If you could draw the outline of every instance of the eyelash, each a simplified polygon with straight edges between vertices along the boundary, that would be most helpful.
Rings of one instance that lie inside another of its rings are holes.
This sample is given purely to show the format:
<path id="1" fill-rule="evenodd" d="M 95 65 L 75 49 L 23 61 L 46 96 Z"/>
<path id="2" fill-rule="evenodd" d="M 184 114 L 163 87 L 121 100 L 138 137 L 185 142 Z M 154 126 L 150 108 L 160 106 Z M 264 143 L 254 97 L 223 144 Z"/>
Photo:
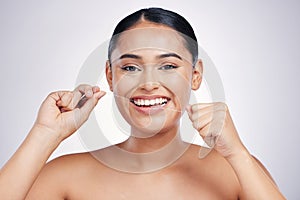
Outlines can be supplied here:
<path id="1" fill-rule="evenodd" d="M 142 71 L 140 69 L 134 66 L 124 66 L 120 68 L 125 71 L 132 71 L 130 72 L 138 71 Z"/>
<path id="2" fill-rule="evenodd" d="M 135 66 L 124 66 L 120 68 L 125 71 L 132 72 L 140 71 L 142 70 Z M 178 68 L 179 67 L 171 64 L 167 64 L 169 65 L 165 65 L 158 68 L 160 70 L 170 70 Z"/>
<path id="3" fill-rule="evenodd" d="M 159 68 L 159 70 L 169 70 L 178 68 L 179 67 L 171 64 L 167 64 L 169 65 L 165 65 Z M 166 67 L 167 67 L 167 68 L 166 69 Z"/>

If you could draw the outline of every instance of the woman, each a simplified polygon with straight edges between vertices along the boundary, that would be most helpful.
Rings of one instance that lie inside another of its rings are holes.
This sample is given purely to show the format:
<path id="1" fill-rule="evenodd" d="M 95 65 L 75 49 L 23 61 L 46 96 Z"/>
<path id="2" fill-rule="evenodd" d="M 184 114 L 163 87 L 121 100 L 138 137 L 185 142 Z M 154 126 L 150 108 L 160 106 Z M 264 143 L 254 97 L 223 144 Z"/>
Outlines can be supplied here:
<path id="1" fill-rule="evenodd" d="M 197 40 L 190 24 L 181 16 L 173 12 L 157 8 L 140 10 L 126 17 L 117 25 L 110 43 L 108 59 L 106 66 L 106 75 L 110 90 L 114 93 L 116 103 L 123 117 L 131 125 L 131 136 L 125 142 L 92 152 L 63 156 L 45 164 L 50 155 L 61 142 L 73 133 L 87 120 L 90 113 L 105 93 L 98 86 L 80 85 L 73 91 L 61 91 L 50 93 L 41 106 L 35 124 L 25 140 L 15 154 L 1 170 L 0 181 L 0 195 L 6 199 L 199 199 L 284 199 L 268 172 L 248 151 L 239 138 L 226 105 L 222 103 L 198 104 L 188 105 L 191 90 L 197 90 L 201 84 L 203 67 L 198 57 Z M 198 152 L 207 152 L 207 148 L 184 143 L 179 136 L 180 118 L 186 109 L 194 127 L 213 150 L 198 160 Z"/>

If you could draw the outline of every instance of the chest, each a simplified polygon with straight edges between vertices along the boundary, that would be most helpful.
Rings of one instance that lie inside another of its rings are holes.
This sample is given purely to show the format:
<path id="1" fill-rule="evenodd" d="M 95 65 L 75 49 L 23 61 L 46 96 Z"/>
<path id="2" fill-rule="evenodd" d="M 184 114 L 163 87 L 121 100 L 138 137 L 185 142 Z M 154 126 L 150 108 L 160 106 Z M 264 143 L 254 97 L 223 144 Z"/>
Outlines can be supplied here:
<path id="1" fill-rule="evenodd" d="M 195 176 L 178 173 L 163 173 L 154 175 L 149 174 L 137 175 L 127 175 L 121 174 L 117 175 L 113 174 L 107 174 L 100 177 L 91 177 L 87 180 L 83 180 L 78 183 L 76 189 L 71 192 L 72 195 L 68 199 L 74 200 L 79 199 L 99 200 L 100 199 L 118 200 L 122 199 L 126 200 L 128 199 L 133 200 L 137 199 L 150 200 L 154 199 L 159 200 L 172 199 L 177 200 L 208 199 L 212 200 L 217 199 L 237 199 L 233 191 L 226 191 L 215 181 Z"/>

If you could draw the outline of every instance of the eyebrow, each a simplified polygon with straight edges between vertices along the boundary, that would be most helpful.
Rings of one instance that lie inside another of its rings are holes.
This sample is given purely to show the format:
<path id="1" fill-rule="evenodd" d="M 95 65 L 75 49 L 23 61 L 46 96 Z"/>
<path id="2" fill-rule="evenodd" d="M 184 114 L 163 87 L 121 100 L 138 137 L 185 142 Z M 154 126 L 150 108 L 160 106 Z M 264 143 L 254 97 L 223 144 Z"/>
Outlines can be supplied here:
<path id="1" fill-rule="evenodd" d="M 134 54 L 124 54 L 120 56 L 119 59 L 131 58 L 136 59 L 142 59 L 142 57 Z"/>
<path id="2" fill-rule="evenodd" d="M 170 57 L 174 57 L 179 59 L 182 60 L 182 57 L 175 53 L 165 53 L 167 54 L 163 54 L 156 56 L 156 57 L 160 59 Z M 120 56 L 119 59 L 131 58 L 134 59 L 142 59 L 142 57 L 138 55 L 134 54 L 124 54 Z"/>
<path id="3" fill-rule="evenodd" d="M 164 58 L 170 57 L 174 57 L 179 59 L 182 60 L 181 56 L 177 55 L 179 54 L 173 53 L 165 53 L 167 54 L 162 54 L 158 56 L 157 57 L 161 59 Z"/>

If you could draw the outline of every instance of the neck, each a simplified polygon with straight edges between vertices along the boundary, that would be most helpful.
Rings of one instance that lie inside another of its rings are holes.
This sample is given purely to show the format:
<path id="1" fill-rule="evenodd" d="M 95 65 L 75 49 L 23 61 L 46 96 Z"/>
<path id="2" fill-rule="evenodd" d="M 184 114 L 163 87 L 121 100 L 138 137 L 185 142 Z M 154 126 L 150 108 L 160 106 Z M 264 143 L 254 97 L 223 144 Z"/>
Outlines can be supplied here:
<path id="1" fill-rule="evenodd" d="M 132 173 L 142 173 L 155 171 L 163 168 L 170 165 L 180 158 L 180 157 L 186 150 L 190 144 L 183 142 L 180 136 L 179 130 L 179 126 L 175 126 L 172 129 L 165 132 L 161 132 L 152 137 L 146 138 L 137 138 L 132 136 L 124 142 L 106 149 L 97 152 L 94 156 L 110 167 L 120 171 Z"/>
<path id="2" fill-rule="evenodd" d="M 179 132 L 179 127 L 178 125 L 164 131 L 162 131 L 150 137 L 145 138 L 135 137 L 135 135 L 140 135 L 142 134 L 137 134 L 137 130 L 132 129 L 132 133 L 130 137 L 124 142 L 118 145 L 121 149 L 134 153 L 147 153 L 157 151 L 167 146 L 168 144 L 173 145 L 182 143 L 182 141 Z"/>

